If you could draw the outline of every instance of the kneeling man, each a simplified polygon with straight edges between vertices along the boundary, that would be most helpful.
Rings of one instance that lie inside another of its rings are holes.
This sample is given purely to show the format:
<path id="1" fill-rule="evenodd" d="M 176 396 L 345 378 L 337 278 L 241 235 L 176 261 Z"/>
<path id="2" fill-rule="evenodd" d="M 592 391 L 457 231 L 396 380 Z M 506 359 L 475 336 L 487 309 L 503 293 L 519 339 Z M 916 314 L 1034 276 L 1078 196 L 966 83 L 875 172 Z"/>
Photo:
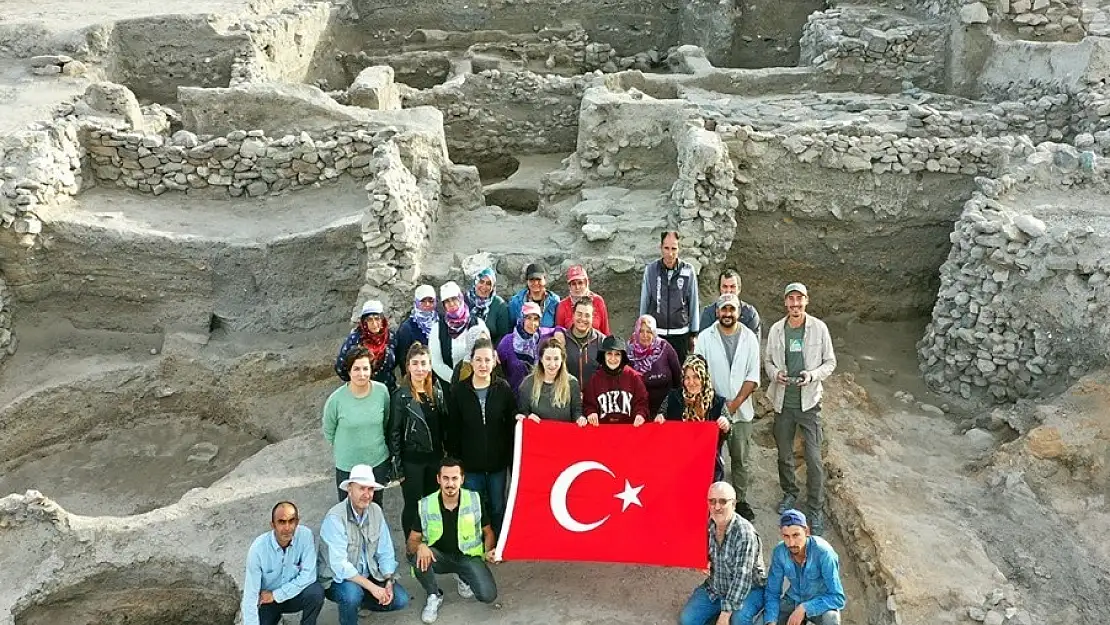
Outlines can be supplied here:
<path id="1" fill-rule="evenodd" d="M 459 579 L 458 591 L 465 598 L 474 597 L 486 604 L 494 602 L 497 596 L 496 584 L 487 563 L 494 561 L 495 540 L 488 516 L 482 509 L 479 494 L 462 488 L 464 476 L 460 461 L 450 458 L 441 461 L 437 477 L 439 491 L 420 499 L 418 506 L 421 531 L 412 530 L 408 538 L 409 561 L 415 565 L 414 575 L 429 595 L 422 615 L 423 623 L 434 623 L 437 619 L 443 595 L 434 574 L 457 574 Z"/>
<path id="2" fill-rule="evenodd" d="M 271 512 L 271 531 L 257 537 L 252 544 L 248 553 L 241 608 L 243 625 L 277 625 L 286 613 L 301 613 L 301 625 L 315 625 L 324 600 L 324 592 L 317 580 L 316 564 L 317 554 L 311 529 L 299 525 L 299 513 L 294 503 L 287 501 L 276 503 Z"/>
<path id="3" fill-rule="evenodd" d="M 327 598 L 338 604 L 340 625 L 357 625 L 359 608 L 380 612 L 401 610 L 409 603 L 409 594 L 394 580 L 397 564 L 393 543 L 381 508 L 372 501 L 374 490 L 385 488 L 375 480 L 372 466 L 361 464 L 352 467 L 349 478 L 341 482 L 339 488 L 347 492 L 347 498 L 327 511 L 321 526 L 318 562 L 319 576 Z"/>

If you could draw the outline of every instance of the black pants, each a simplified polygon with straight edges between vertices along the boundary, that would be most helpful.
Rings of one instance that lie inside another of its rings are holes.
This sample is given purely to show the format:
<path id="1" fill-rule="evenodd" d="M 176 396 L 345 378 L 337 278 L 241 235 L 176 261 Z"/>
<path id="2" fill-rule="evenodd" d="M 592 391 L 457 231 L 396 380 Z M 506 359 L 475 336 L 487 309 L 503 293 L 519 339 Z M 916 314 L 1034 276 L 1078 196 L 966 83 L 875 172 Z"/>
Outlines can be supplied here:
<path id="1" fill-rule="evenodd" d="M 283 614 L 301 612 L 301 625 L 315 625 L 324 601 L 324 590 L 318 582 L 313 582 L 296 596 L 282 603 L 271 603 L 259 605 L 258 610 L 259 621 L 260 625 L 278 625 Z"/>
<path id="2" fill-rule="evenodd" d="M 421 528 L 418 516 L 418 503 L 420 499 L 439 490 L 436 478 L 439 467 L 439 462 L 415 462 L 403 461 L 403 468 L 405 479 L 401 485 L 404 504 L 401 519 L 403 534 L 406 540 L 411 530 L 420 530 Z"/>
<path id="3" fill-rule="evenodd" d="M 443 594 L 435 578 L 435 574 L 457 574 L 460 580 L 470 586 L 477 600 L 484 603 L 492 603 L 497 598 L 497 587 L 490 568 L 481 557 L 458 554 L 447 554 L 434 547 L 430 547 L 435 559 L 426 572 L 421 570 L 416 565 L 415 555 L 409 555 L 409 561 L 413 568 L 414 576 L 428 594 Z"/>
<path id="4" fill-rule="evenodd" d="M 373 467 L 374 480 L 383 485 L 387 484 L 390 467 L 390 462 L 388 459 L 379 465 Z M 340 483 L 349 478 L 350 472 L 335 468 L 338 501 L 342 501 L 347 498 L 347 493 L 339 488 Z M 384 490 L 379 489 L 374 491 L 373 502 L 377 504 L 384 509 Z"/>
<path id="5" fill-rule="evenodd" d="M 665 340 L 674 348 L 678 356 L 680 364 L 684 364 L 689 351 L 690 333 L 686 333 L 679 335 L 668 335 L 661 337 Z"/>

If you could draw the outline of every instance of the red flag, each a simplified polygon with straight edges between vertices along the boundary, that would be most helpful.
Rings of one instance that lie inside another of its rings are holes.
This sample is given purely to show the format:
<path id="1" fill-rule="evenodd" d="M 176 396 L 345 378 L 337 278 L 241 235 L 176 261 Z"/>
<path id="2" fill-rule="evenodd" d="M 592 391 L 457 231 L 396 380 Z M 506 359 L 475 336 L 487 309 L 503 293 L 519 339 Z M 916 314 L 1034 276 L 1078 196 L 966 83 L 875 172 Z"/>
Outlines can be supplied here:
<path id="1" fill-rule="evenodd" d="M 638 428 L 628 425 L 605 425 L 580 428 L 573 423 L 523 421 L 517 425 L 513 473 L 506 513 L 497 551 L 501 559 L 612 562 L 698 568 L 707 566 L 707 493 L 712 477 L 719 430 L 715 423 L 649 422 Z"/>

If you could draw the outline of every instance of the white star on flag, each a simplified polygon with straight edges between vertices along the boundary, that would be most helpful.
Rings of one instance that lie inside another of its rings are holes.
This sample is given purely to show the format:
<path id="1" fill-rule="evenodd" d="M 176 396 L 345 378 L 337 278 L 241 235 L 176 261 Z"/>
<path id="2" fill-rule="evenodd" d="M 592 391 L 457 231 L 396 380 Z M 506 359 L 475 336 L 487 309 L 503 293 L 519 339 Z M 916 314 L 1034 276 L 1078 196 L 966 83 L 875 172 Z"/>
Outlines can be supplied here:
<path id="1" fill-rule="evenodd" d="M 620 499 L 623 503 L 621 512 L 625 511 L 632 505 L 643 506 L 639 498 L 639 492 L 643 489 L 643 485 L 633 488 L 626 478 L 624 489 L 621 493 L 615 494 L 614 497 Z"/>

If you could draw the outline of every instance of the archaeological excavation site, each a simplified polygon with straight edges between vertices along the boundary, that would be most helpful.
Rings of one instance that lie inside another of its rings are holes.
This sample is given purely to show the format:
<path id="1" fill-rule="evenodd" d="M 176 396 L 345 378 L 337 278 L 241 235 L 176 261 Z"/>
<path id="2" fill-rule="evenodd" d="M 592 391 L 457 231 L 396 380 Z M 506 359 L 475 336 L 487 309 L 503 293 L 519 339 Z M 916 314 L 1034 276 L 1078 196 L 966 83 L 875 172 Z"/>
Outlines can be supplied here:
<path id="1" fill-rule="evenodd" d="M 1070 625 L 1110 621 L 1110 381 L 1110 0 L 223 0 L 100 2 L 12 0 L 0 9 L 0 625 L 231 625 L 237 622 L 246 551 L 278 499 L 293 499 L 313 532 L 334 500 L 332 456 L 319 431 L 322 402 L 340 384 L 331 363 L 364 300 L 381 299 L 394 327 L 410 312 L 415 285 L 472 282 L 472 270 L 492 263 L 503 298 L 522 288 L 522 267 L 542 259 L 560 296 L 570 264 L 586 265 L 593 290 L 606 298 L 614 332 L 628 337 L 637 313 L 643 265 L 659 257 L 659 232 L 679 231 L 683 256 L 699 270 L 703 305 L 716 297 L 719 272 L 735 267 L 766 328 L 784 315 L 782 286 L 795 280 L 809 285 L 810 313 L 828 322 L 840 363 L 823 399 L 828 538 L 841 554 L 849 625 Z M 701 575 L 696 571 L 610 565 L 509 562 L 496 567 L 502 606 L 455 602 L 439 622 L 572 625 L 671 624 Z M 766 552 L 778 540 L 776 452 L 766 400 L 756 430 L 753 504 Z M 399 547 L 400 493 L 388 491 L 385 506 Z M 419 622 L 414 608 L 362 622 Z M 406 570 L 401 583 L 423 600 Z M 320 622 L 338 623 L 330 602 Z"/>

